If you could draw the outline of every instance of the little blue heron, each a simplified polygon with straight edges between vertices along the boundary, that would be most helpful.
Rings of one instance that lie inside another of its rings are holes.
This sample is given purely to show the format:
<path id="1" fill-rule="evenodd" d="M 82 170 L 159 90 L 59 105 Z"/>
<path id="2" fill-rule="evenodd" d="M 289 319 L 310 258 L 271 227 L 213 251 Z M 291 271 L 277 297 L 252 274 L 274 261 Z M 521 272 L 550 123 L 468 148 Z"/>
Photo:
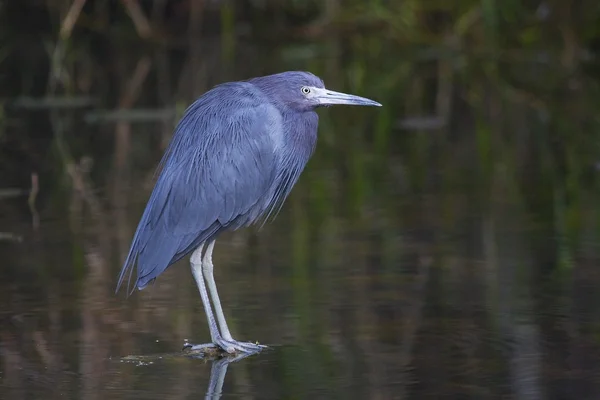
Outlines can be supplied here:
<path id="1" fill-rule="evenodd" d="M 128 272 L 130 281 L 133 268 L 137 263 L 137 278 L 134 285 L 140 290 L 152 282 L 171 265 L 191 252 L 191 269 L 200 293 L 209 326 L 212 344 L 229 353 L 250 353 L 258 351 L 265 346 L 235 340 L 230 333 L 222 309 L 213 274 L 212 255 L 216 237 L 225 230 L 233 230 L 266 220 L 277 213 L 312 155 L 316 143 L 318 123 L 317 107 L 340 104 L 363 106 L 382 106 L 375 101 L 326 89 L 321 79 L 308 72 L 290 71 L 237 82 L 224 83 L 214 87 L 190 105 L 179 122 L 169 145 L 159 165 L 160 172 L 136 231 L 130 249 L 119 276 L 117 292 Z M 210 292 L 216 320 L 209 298 Z"/>

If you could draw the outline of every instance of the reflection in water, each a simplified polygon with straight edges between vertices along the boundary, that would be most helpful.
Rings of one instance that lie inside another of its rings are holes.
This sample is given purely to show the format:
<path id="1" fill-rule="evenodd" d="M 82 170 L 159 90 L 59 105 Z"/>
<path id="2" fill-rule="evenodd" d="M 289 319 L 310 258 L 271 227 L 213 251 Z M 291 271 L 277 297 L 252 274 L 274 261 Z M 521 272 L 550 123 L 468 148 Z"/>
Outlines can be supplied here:
<path id="1" fill-rule="evenodd" d="M 208 399 L 217 399 L 221 397 L 223 386 L 224 381 L 228 366 L 231 361 L 227 358 L 223 358 L 212 362 L 210 378 L 209 386 L 208 387 L 205 398 Z"/>
<path id="2" fill-rule="evenodd" d="M 217 399 L 221 397 L 224 382 L 228 367 L 230 363 L 238 361 L 249 356 L 249 354 L 240 354 L 236 356 L 226 356 L 212 361 L 209 383 L 205 398 L 208 399 Z"/>
<path id="3" fill-rule="evenodd" d="M 155 363 L 159 363 L 169 359 L 174 360 L 183 357 L 187 357 L 191 359 L 195 359 L 210 364 L 210 371 L 205 398 L 208 399 L 218 399 L 222 396 L 225 379 L 229 365 L 253 355 L 246 353 L 234 355 L 222 353 L 217 355 L 208 355 L 203 353 L 187 351 L 183 353 L 166 354 L 150 356 L 128 356 L 123 358 L 122 362 L 130 363 L 142 368 L 151 368 Z"/>

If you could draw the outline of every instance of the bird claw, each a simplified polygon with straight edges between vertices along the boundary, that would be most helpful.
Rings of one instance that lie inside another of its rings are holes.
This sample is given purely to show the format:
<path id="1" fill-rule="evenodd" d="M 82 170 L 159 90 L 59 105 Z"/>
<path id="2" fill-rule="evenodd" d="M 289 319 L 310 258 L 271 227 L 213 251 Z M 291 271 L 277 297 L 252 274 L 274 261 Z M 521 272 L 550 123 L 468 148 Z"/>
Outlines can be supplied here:
<path id="1" fill-rule="evenodd" d="M 226 340 L 221 338 L 217 340 L 215 344 L 228 353 L 232 354 L 237 352 L 251 354 L 260 352 L 262 350 L 268 347 L 257 343 L 245 342 L 241 342 L 234 340 Z"/>
<path id="2" fill-rule="evenodd" d="M 222 338 L 216 338 L 215 343 L 205 344 L 193 345 L 189 343 L 184 344 L 183 349 L 188 349 L 192 351 L 204 350 L 209 347 L 211 348 L 218 347 L 225 352 L 231 354 L 237 353 L 250 354 L 258 353 L 262 350 L 267 348 L 267 346 L 256 343 L 246 342 L 241 342 L 234 340 L 226 340 Z"/>

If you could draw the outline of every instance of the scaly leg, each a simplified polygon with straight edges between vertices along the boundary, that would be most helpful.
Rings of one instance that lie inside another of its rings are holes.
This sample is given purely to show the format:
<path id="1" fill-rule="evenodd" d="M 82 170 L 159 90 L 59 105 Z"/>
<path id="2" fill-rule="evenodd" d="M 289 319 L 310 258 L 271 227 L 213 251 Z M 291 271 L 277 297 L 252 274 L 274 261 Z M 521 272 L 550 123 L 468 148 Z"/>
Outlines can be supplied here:
<path id="1" fill-rule="evenodd" d="M 203 242 L 193 253 L 190 260 L 192 273 L 194 277 L 198 287 L 208 323 L 212 342 L 216 343 L 221 336 L 214 317 L 202 273 L 202 251 L 204 246 Z"/>
<path id="2" fill-rule="evenodd" d="M 214 241 L 208 245 L 203 261 L 202 254 L 203 244 L 194 251 L 191 257 L 191 268 L 199 290 L 209 326 L 212 342 L 230 354 L 236 351 L 246 353 L 254 353 L 266 347 L 261 345 L 250 343 L 239 342 L 233 339 L 227 326 L 218 295 L 213 273 L 212 252 L 214 245 Z M 206 286 L 204 279 L 206 279 L 213 301 L 221 331 L 219 331 L 210 303 Z M 192 350 L 198 350 L 206 347 L 206 345 L 191 346 Z"/>
<path id="3" fill-rule="evenodd" d="M 223 338 L 228 341 L 234 341 L 232 337 L 226 322 L 219 297 L 213 272 L 214 267 L 212 261 L 212 254 L 214 247 L 215 241 L 211 241 L 208 245 L 207 249 L 204 255 L 202 263 L 203 270 L 203 274 L 208 286 L 208 290 L 210 294 L 215 311 L 221 334 Z"/>

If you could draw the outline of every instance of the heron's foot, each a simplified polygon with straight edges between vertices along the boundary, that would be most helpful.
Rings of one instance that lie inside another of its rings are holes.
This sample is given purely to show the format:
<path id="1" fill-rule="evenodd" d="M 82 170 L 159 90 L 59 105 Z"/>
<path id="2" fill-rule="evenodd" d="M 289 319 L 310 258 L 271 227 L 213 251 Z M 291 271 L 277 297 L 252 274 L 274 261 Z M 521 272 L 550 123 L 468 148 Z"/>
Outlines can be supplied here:
<path id="1" fill-rule="evenodd" d="M 234 340 L 226 340 L 221 338 L 215 341 L 215 344 L 228 353 L 244 353 L 251 354 L 259 352 L 262 350 L 267 348 L 267 346 L 256 343 L 246 342 L 241 342 Z"/>
<path id="2" fill-rule="evenodd" d="M 239 353 L 248 354 L 252 354 L 260 352 L 262 350 L 267 348 L 267 346 L 256 343 L 246 342 L 241 342 L 234 340 L 226 340 L 222 338 L 217 338 L 214 343 L 206 344 L 194 345 L 187 343 L 184 345 L 184 349 L 188 349 L 192 351 L 203 351 L 217 347 L 226 352 L 230 354 Z"/>

